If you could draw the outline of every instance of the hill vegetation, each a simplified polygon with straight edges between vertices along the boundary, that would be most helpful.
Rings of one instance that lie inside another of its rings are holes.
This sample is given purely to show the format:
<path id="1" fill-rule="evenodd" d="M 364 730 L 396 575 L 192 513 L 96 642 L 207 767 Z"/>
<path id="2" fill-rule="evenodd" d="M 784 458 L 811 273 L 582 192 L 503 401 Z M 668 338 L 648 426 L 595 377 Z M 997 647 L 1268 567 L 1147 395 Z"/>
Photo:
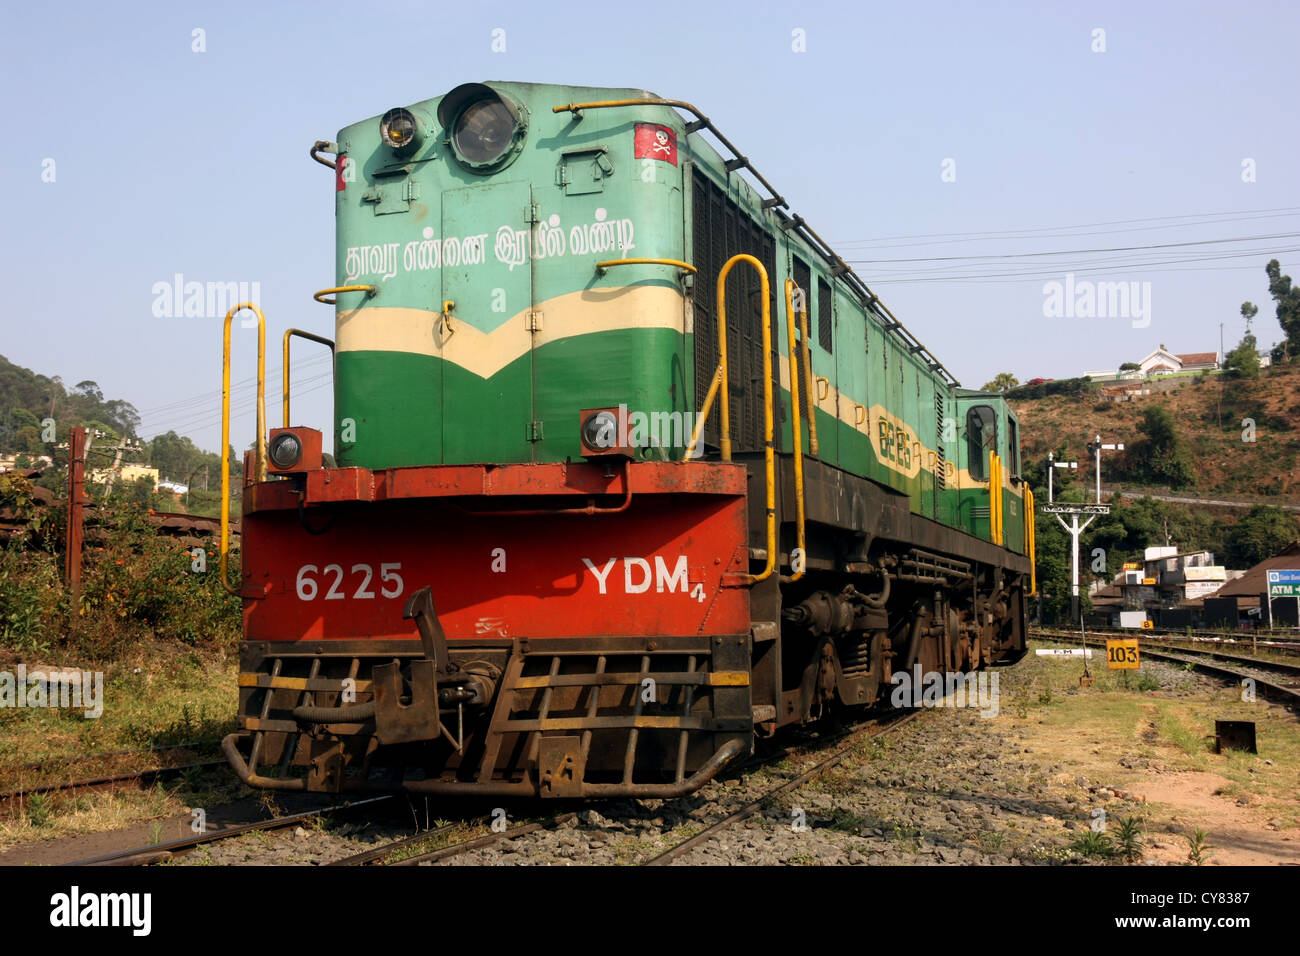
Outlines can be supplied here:
<path id="1" fill-rule="evenodd" d="M 114 483 L 111 495 L 115 500 L 130 501 L 158 510 L 181 511 L 212 516 L 219 514 L 220 455 L 197 448 L 189 438 L 170 431 L 146 441 L 139 439 L 140 415 L 131 403 L 118 399 L 106 399 L 97 383 L 87 379 L 68 389 L 58 376 L 49 377 L 15 364 L 0 355 L 0 455 L 15 456 L 17 468 L 37 466 L 44 457 L 54 461 L 36 483 L 62 495 L 65 482 L 69 431 L 74 426 L 82 425 L 95 432 L 88 455 L 87 470 L 107 468 L 115 463 L 148 465 L 158 469 L 160 478 L 192 487 L 182 503 L 171 496 L 156 494 L 149 479 Z M 242 463 L 232 448 L 230 460 L 234 488 L 239 488 Z M 109 497 L 106 488 L 87 487 L 91 497 Z"/>

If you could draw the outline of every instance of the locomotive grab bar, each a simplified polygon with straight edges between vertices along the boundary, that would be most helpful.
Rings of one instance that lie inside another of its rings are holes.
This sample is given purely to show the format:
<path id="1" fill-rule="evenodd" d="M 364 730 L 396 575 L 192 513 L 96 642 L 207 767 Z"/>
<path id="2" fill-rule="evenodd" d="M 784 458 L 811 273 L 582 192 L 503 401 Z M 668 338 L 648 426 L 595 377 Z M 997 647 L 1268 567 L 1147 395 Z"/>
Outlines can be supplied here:
<path id="1" fill-rule="evenodd" d="M 796 316 L 793 304 L 794 279 L 787 278 L 785 284 L 787 312 L 787 337 L 788 341 L 791 407 L 791 420 L 795 483 L 796 515 L 796 549 L 799 555 L 798 562 L 791 556 L 791 576 L 781 578 L 782 582 L 793 583 L 803 577 L 807 559 L 805 544 L 805 504 L 799 384 L 799 361 L 796 337 Z M 769 417 L 772 410 L 769 404 Z"/>
<path id="2" fill-rule="evenodd" d="M 665 265 L 671 265 L 693 274 L 699 271 L 693 266 L 680 260 L 665 258 L 629 258 L 601 261 L 596 264 L 596 269 L 599 274 L 603 274 L 610 267 L 620 265 L 644 264 Z"/>
<path id="3" fill-rule="evenodd" d="M 1036 515 L 1034 505 L 1034 495 L 1030 488 L 1026 486 L 1024 503 L 1025 517 L 1025 550 L 1030 562 L 1030 590 L 1028 597 L 1037 596 L 1036 567 Z"/>
<path id="4" fill-rule="evenodd" d="M 224 319 L 223 342 L 221 461 L 221 482 L 222 500 L 220 520 L 220 555 L 219 560 L 221 584 L 230 594 L 237 594 L 239 589 L 231 587 L 227 576 L 229 541 L 229 507 L 230 501 L 229 480 L 230 379 L 231 325 L 234 315 L 247 308 L 256 314 L 258 321 L 256 392 L 257 392 L 256 423 L 257 434 L 254 472 L 256 481 L 266 481 L 265 356 L 265 316 L 256 304 L 244 302 L 230 308 Z"/>
<path id="5" fill-rule="evenodd" d="M 290 339 L 295 336 L 310 340 L 327 346 L 333 354 L 335 346 L 334 341 L 296 328 L 290 328 L 284 333 L 282 341 L 282 399 L 284 427 L 290 428 Z"/>
<path id="6" fill-rule="evenodd" d="M 371 298 L 377 294 L 378 288 L 372 285 L 345 285 L 345 286 L 322 289 L 313 294 L 313 298 L 317 301 L 327 305 L 336 305 L 336 299 L 325 299 L 323 296 L 346 292 L 363 291 Z"/>
<path id="7" fill-rule="evenodd" d="M 337 144 L 330 141 L 316 141 L 310 149 L 309 154 L 313 160 L 323 165 L 333 168 L 338 168 L 336 162 L 323 159 L 318 155 L 318 152 L 328 152 L 337 154 L 339 150 Z"/>
<path id="8" fill-rule="evenodd" d="M 770 576 L 775 568 L 777 545 L 775 513 L 775 478 L 773 432 L 773 400 L 771 352 L 770 287 L 767 271 L 763 264 L 753 256 L 741 253 L 731 257 L 720 270 L 716 285 L 721 379 L 720 390 L 720 434 L 723 460 L 731 461 L 729 398 L 725 345 L 727 325 L 726 318 L 726 278 L 733 267 L 740 262 L 748 263 L 758 271 L 760 278 L 764 398 L 764 436 L 766 507 L 766 563 L 763 571 L 756 575 L 749 573 L 746 577 L 748 584 L 761 582 Z"/>
<path id="9" fill-rule="evenodd" d="M 816 413 L 818 406 L 818 400 L 815 395 L 816 385 L 812 372 L 811 349 L 809 338 L 807 303 L 805 294 L 803 306 L 800 312 L 800 331 L 803 348 L 804 379 L 807 392 L 806 400 L 809 430 L 809 444 L 810 454 L 814 457 L 819 457 L 819 447 L 816 420 Z"/>
<path id="10" fill-rule="evenodd" d="M 746 262 L 758 270 L 761 282 L 763 337 L 765 437 L 766 533 L 766 566 L 759 575 L 746 574 L 747 583 L 753 584 L 766 579 L 774 572 L 776 557 L 775 478 L 773 436 L 773 405 L 771 351 L 770 288 L 766 269 L 758 259 L 746 254 L 737 254 L 729 259 L 718 274 L 717 286 L 718 342 L 720 361 L 712 383 L 700 410 L 695 430 L 685 454 L 688 459 L 693 457 L 715 398 L 720 394 L 720 447 L 722 460 L 731 461 L 731 451 L 726 328 L 725 279 L 737 262 Z"/>

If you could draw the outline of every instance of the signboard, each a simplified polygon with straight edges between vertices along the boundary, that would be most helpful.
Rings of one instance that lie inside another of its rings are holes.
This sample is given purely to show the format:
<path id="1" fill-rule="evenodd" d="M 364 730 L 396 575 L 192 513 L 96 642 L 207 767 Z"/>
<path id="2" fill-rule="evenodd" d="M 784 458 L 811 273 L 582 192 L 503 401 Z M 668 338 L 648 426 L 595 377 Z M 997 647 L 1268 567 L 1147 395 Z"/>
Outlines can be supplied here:
<path id="1" fill-rule="evenodd" d="M 1154 629 L 1154 622 L 1148 619 L 1149 620 L 1144 620 L 1141 624 L 1142 629 Z"/>
<path id="2" fill-rule="evenodd" d="M 1064 649 L 1058 648 L 1051 648 L 1047 649 L 1036 649 L 1036 655 L 1040 656 L 1063 657 L 1083 657 L 1087 659 L 1092 659 L 1092 650 L 1089 648 L 1085 649 L 1079 648 Z"/>
<path id="3" fill-rule="evenodd" d="M 1110 511 L 1110 505 L 1075 505 L 1050 504 L 1039 507 L 1042 512 L 1048 514 L 1079 514 L 1108 515 Z"/>
<path id="4" fill-rule="evenodd" d="M 1150 577 L 1146 577 L 1142 579 L 1141 584 L 1144 586 L 1153 586 L 1157 584 L 1157 579 Z"/>
<path id="5" fill-rule="evenodd" d="M 1267 572 L 1268 590 L 1268 597 L 1300 597 L 1300 570 L 1271 570 Z"/>
<path id="6" fill-rule="evenodd" d="M 1140 663 L 1138 641 L 1135 637 L 1128 639 L 1108 639 L 1106 643 L 1108 669 L 1140 669 Z"/>
<path id="7" fill-rule="evenodd" d="M 1142 565 L 1136 562 L 1125 562 L 1122 566 L 1122 570 L 1142 570 Z"/>

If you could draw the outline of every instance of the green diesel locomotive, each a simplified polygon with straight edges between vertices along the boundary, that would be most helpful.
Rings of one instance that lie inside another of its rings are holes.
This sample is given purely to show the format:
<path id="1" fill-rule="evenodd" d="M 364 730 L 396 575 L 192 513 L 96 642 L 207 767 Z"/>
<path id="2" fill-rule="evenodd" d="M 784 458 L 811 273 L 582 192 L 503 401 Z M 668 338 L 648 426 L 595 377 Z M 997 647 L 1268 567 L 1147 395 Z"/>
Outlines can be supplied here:
<path id="1" fill-rule="evenodd" d="M 244 497 L 240 730 L 224 746 L 242 779 L 262 787 L 562 796 L 672 795 L 695 788 L 762 736 L 837 708 L 886 702 L 896 673 L 964 674 L 1024 654 L 1026 597 L 1032 592 L 1033 497 L 1021 479 L 1018 422 L 1001 396 L 966 390 L 695 106 L 639 90 L 474 82 L 345 127 L 311 156 L 335 169 L 337 236 L 334 285 L 316 296 L 335 308 L 335 461 L 322 454 L 320 432 L 285 422 L 251 460 Z"/>

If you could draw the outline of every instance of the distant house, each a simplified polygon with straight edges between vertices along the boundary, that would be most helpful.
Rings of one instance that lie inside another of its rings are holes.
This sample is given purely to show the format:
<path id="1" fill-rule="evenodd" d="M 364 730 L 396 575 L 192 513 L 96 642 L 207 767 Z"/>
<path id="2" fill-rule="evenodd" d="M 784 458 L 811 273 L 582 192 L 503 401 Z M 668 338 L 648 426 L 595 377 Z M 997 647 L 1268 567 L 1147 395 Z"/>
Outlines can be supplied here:
<path id="1" fill-rule="evenodd" d="M 1180 372 L 1209 371 L 1217 370 L 1221 367 L 1218 352 L 1175 354 L 1161 346 L 1136 363 L 1139 368 L 1120 370 L 1103 370 L 1091 371 L 1084 373 L 1094 381 L 1108 381 L 1151 378 Z"/>
<path id="2" fill-rule="evenodd" d="M 159 472 L 157 468 L 135 464 L 123 464 L 117 470 L 115 479 L 124 482 L 130 482 L 142 478 L 148 478 L 156 488 L 159 478 Z M 115 469 L 109 468 L 91 470 L 88 477 L 92 482 L 102 484 L 108 483 Z"/>
<path id="3" fill-rule="evenodd" d="M 1181 371 L 1217 370 L 1219 366 L 1218 352 L 1205 352 L 1203 353 L 1192 353 L 1177 355 L 1176 357 L 1181 364 Z"/>

